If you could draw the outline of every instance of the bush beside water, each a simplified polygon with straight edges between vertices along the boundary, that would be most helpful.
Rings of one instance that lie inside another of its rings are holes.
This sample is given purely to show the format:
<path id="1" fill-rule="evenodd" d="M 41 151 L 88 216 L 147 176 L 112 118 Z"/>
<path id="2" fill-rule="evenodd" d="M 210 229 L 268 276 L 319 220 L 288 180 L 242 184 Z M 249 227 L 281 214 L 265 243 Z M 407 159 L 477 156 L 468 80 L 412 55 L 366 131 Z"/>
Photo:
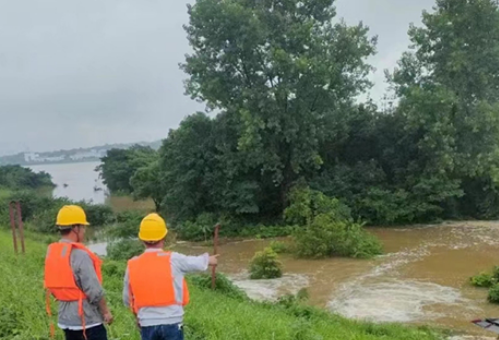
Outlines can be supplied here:
<path id="1" fill-rule="evenodd" d="M 493 277 L 493 275 L 489 273 L 481 273 L 477 275 L 470 278 L 471 284 L 476 287 L 485 288 L 489 288 L 493 286 L 494 285 L 494 281 L 497 281 L 497 279 Z"/>
<path id="2" fill-rule="evenodd" d="M 368 258 L 382 253 L 382 246 L 377 238 L 366 231 L 363 224 L 354 222 L 350 215 L 349 209 L 337 199 L 331 198 L 317 191 L 312 190 L 308 188 L 296 188 L 291 191 L 290 205 L 285 212 L 286 221 L 296 223 L 306 223 L 293 232 L 294 246 L 298 255 L 302 257 L 310 257 L 315 258 L 335 256 L 342 256 L 360 258 Z"/>
<path id="3" fill-rule="evenodd" d="M 487 296 L 488 301 L 495 304 L 499 304 L 499 285 L 498 283 L 494 283 L 490 288 L 488 294 L 488 298 Z"/>
<path id="4" fill-rule="evenodd" d="M 212 240 L 215 224 L 220 223 L 221 227 L 219 231 L 220 237 L 234 237 L 263 239 L 288 236 L 292 234 L 294 227 L 285 225 L 276 225 L 257 223 L 251 223 L 245 220 L 230 218 L 226 216 L 222 216 L 218 219 L 215 214 L 207 213 L 203 213 L 193 220 L 188 220 L 174 226 L 174 229 L 180 239 L 191 241 L 207 241 Z"/>
<path id="5" fill-rule="evenodd" d="M 269 246 L 274 252 L 278 254 L 287 253 L 291 251 L 292 251 L 292 247 L 288 244 L 280 241 L 272 241 Z"/>
<path id="6" fill-rule="evenodd" d="M 278 255 L 269 246 L 260 252 L 257 252 L 251 261 L 249 269 L 251 279 L 272 279 L 282 277 L 282 264 L 277 260 Z"/>
<path id="7" fill-rule="evenodd" d="M 483 272 L 477 275 L 470 278 L 470 282 L 473 286 L 481 288 L 488 288 L 489 290 L 487 299 L 491 303 L 499 304 L 499 266 L 495 266 L 491 272 Z"/>

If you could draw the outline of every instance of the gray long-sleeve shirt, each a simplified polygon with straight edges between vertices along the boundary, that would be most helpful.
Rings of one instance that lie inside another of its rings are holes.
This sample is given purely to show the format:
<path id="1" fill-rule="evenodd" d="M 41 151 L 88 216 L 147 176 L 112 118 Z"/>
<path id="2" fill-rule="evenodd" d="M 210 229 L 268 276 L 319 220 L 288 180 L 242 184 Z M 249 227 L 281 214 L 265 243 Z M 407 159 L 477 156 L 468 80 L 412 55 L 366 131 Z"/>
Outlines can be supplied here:
<path id="1" fill-rule="evenodd" d="M 83 306 L 86 328 L 89 328 L 103 324 L 103 317 L 100 312 L 98 305 L 99 301 L 104 297 L 104 291 L 102 286 L 99 281 L 93 265 L 92 259 L 86 252 L 80 249 L 72 249 L 70 260 L 70 264 L 72 269 L 76 284 L 85 294 L 88 298 L 83 300 Z M 80 330 L 83 328 L 81 317 L 79 314 L 79 305 L 78 301 L 70 302 L 59 301 L 58 320 L 58 326 L 62 329 Z M 71 241 L 63 239 L 59 242 L 71 242 Z"/>
<path id="2" fill-rule="evenodd" d="M 183 281 L 185 274 L 195 272 L 204 271 L 208 268 L 209 260 L 209 253 L 198 256 L 188 256 L 173 252 L 172 251 L 170 261 L 174 282 L 174 289 L 177 302 L 183 300 Z M 143 327 L 174 324 L 182 323 L 184 311 L 182 305 L 173 305 L 165 307 L 147 307 L 141 308 L 138 312 L 138 318 L 139 324 Z M 129 276 L 127 267 L 124 279 L 123 300 L 125 306 L 129 307 Z M 146 252 L 162 251 L 160 249 L 147 249 Z"/>

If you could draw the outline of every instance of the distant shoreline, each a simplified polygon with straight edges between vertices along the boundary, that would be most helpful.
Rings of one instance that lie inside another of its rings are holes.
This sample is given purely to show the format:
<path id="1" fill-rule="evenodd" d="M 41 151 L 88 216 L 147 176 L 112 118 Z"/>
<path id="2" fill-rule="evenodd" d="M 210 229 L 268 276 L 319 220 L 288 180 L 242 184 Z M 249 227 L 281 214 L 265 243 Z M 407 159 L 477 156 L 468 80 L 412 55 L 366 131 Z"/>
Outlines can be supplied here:
<path id="1" fill-rule="evenodd" d="M 92 158 L 94 159 L 74 160 L 75 161 L 70 160 L 66 160 L 50 162 L 40 162 L 26 163 L 26 162 L 15 164 L 8 164 L 11 165 L 29 166 L 46 165 L 53 165 L 68 164 L 81 163 L 100 162 L 100 158 Z"/>
<path id="2" fill-rule="evenodd" d="M 159 140 L 154 142 L 144 142 L 125 144 L 109 144 L 87 148 L 82 148 L 67 150 L 62 150 L 46 152 L 23 152 L 13 155 L 0 156 L 0 166 L 11 165 L 30 166 L 56 164 L 68 164 L 77 163 L 96 162 L 105 157 L 108 151 L 114 149 L 127 149 L 136 145 L 147 147 L 158 150 L 163 142 Z"/>

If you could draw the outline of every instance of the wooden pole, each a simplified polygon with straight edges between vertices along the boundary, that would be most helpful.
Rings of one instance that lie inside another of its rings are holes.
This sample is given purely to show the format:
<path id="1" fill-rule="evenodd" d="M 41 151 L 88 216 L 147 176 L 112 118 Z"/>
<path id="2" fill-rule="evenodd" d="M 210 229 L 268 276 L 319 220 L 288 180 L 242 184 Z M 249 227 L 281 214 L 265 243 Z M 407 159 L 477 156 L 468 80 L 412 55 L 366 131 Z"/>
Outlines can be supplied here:
<path id="1" fill-rule="evenodd" d="M 220 224 L 218 224 L 215 226 L 214 235 L 214 255 L 217 255 L 218 251 L 218 240 Z M 212 270 L 212 289 L 214 290 L 216 286 L 216 265 L 213 265 Z"/>
<path id="2" fill-rule="evenodd" d="M 14 209 L 13 204 L 15 202 L 10 202 L 9 205 L 9 209 L 10 219 L 12 231 L 13 240 L 14 250 L 16 254 L 18 253 L 17 240 L 16 232 L 16 228 L 14 216 Z"/>
<path id="3" fill-rule="evenodd" d="M 25 250 L 24 233 L 24 229 L 23 225 L 22 216 L 21 205 L 19 201 L 16 203 L 17 209 L 18 225 L 20 236 L 21 245 L 22 253 L 25 254 Z"/>

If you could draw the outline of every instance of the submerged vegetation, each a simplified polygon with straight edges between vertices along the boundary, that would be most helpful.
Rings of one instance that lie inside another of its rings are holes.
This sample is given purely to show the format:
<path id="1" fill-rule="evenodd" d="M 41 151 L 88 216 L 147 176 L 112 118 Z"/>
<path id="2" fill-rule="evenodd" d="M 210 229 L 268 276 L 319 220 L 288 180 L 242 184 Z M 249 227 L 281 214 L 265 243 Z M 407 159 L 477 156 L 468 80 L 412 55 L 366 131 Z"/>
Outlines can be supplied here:
<path id="1" fill-rule="evenodd" d="M 264 251 L 257 252 L 251 261 L 249 269 L 251 279 L 272 279 L 282 277 L 282 265 L 278 258 L 277 254 L 272 248 L 268 247 L 263 250 Z"/>
<path id="2" fill-rule="evenodd" d="M 488 298 L 487 296 L 488 301 L 495 304 L 499 304 L 499 266 L 495 266 L 490 273 L 484 272 L 470 278 L 470 281 L 473 286 L 481 288 L 489 288 Z"/>
<path id="3" fill-rule="evenodd" d="M 355 223 L 351 217 L 349 208 L 338 200 L 327 196 L 320 192 L 308 188 L 302 189 L 295 188 L 291 193 L 290 204 L 284 213 L 286 220 L 304 226 L 296 228 L 293 234 L 294 248 L 297 255 L 304 257 L 318 257 L 341 256 L 361 258 L 368 258 L 382 253 L 382 246 L 378 239 L 366 231 L 361 223 Z"/>

